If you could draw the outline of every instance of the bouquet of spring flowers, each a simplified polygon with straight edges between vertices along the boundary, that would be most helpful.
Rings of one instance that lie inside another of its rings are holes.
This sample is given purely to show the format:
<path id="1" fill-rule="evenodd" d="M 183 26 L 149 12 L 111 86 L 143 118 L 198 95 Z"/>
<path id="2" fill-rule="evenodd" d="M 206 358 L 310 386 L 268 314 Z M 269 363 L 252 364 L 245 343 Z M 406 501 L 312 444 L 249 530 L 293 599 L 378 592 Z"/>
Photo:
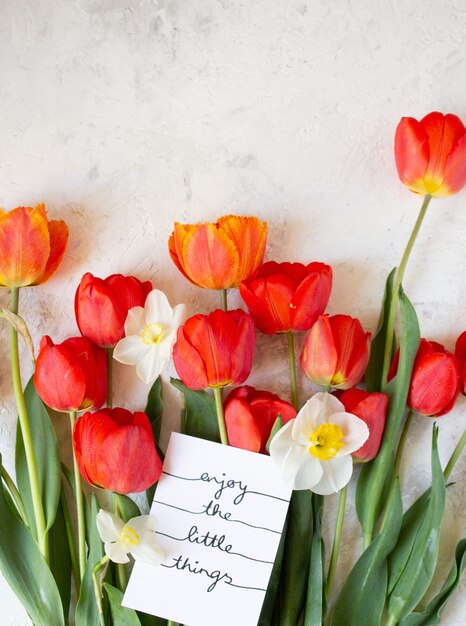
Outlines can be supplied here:
<path id="1" fill-rule="evenodd" d="M 171 306 L 166 294 L 135 277 L 115 274 L 102 279 L 86 273 L 77 287 L 74 305 L 79 335 L 57 342 L 43 336 L 38 351 L 19 309 L 20 288 L 41 285 L 60 268 L 69 232 L 63 221 L 49 221 L 43 206 L 18 208 L 0 215 L 0 285 L 10 290 L 10 305 L 1 314 L 9 325 L 12 380 L 18 415 L 15 480 L 0 461 L 0 569 L 36 626 L 162 626 L 176 623 L 122 606 L 132 559 L 159 568 L 167 559 L 157 533 L 157 520 L 149 511 L 161 475 L 164 453 L 158 445 L 164 408 L 161 375 L 171 358 L 179 378 L 170 381 L 184 396 L 180 430 L 185 434 L 271 457 L 283 481 L 293 492 L 258 621 L 259 626 L 428 626 L 440 623 L 442 610 L 458 586 L 466 560 L 466 539 L 459 536 L 449 575 L 438 590 L 429 590 L 437 567 L 441 528 L 450 478 L 466 442 L 466 430 L 445 467 L 440 466 L 437 441 L 442 428 L 432 423 L 431 486 L 405 511 L 399 473 L 410 423 L 419 416 L 437 418 L 451 411 L 460 392 L 466 392 L 466 331 L 458 339 L 453 353 L 432 339 L 422 338 L 415 310 L 402 286 L 409 257 L 431 200 L 458 192 L 466 183 L 466 129 L 456 115 L 432 112 L 421 120 L 402 118 L 395 133 L 395 159 L 401 181 L 424 201 L 400 263 L 387 277 L 378 330 L 372 337 L 355 317 L 325 314 L 332 287 L 332 268 L 324 263 L 264 262 L 268 224 L 257 218 L 228 215 L 211 224 L 176 224 L 167 244 L 171 258 L 184 277 L 199 288 L 219 291 L 220 309 L 186 318 L 184 305 Z M 268 335 L 281 334 L 289 349 L 290 398 L 245 385 L 253 364 L 256 331 Z M 334 586 L 345 513 L 347 487 L 356 464 L 363 465 L 357 472 L 356 507 L 364 548 L 340 590 Z M 136 367 L 136 373 L 148 386 L 148 396 L 137 413 L 112 404 L 113 361 Z M 54 428 L 57 412 L 69 414 L 72 467 L 65 466 Z M 306 332 L 298 362 L 304 375 L 321 390 L 304 399 L 298 388 L 295 336 Z M 18 342 L 26 341 L 33 364 L 29 382 L 23 387 Z M 329 522 L 324 497 L 339 492 L 338 519 Z M 336 528 L 327 567 L 322 527 L 330 522 Z M 246 308 L 229 310 L 227 293 L 237 287 Z"/>

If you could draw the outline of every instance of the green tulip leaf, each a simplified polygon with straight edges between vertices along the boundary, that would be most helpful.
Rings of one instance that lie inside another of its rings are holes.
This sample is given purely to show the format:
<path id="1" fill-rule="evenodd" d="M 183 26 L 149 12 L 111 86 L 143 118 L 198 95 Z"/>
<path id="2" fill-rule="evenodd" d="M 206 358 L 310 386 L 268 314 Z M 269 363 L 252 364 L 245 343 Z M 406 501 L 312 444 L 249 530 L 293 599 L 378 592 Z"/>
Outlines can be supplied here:
<path id="1" fill-rule="evenodd" d="M 87 563 L 76 608 L 75 619 L 76 626 L 87 626 L 99 624 L 99 613 L 96 601 L 92 574 L 92 570 L 95 564 L 103 558 L 103 546 L 97 529 L 96 520 L 97 514 L 100 508 L 96 496 L 93 495 L 90 506 L 88 506 L 87 524 L 88 538 L 88 549 Z"/>
<path id="2" fill-rule="evenodd" d="M 431 582 L 436 567 L 439 548 L 440 530 L 444 514 L 446 489 L 445 481 L 438 454 L 437 440 L 438 436 L 438 427 L 434 424 L 432 439 L 432 484 L 428 506 L 415 537 L 410 554 L 403 571 L 399 577 L 388 599 L 388 612 L 392 620 L 399 621 L 410 613 L 423 598 Z"/>
<path id="3" fill-rule="evenodd" d="M 68 623 L 68 617 L 71 594 L 71 583 L 72 565 L 64 512 L 61 502 L 57 512 L 55 521 L 49 532 L 50 558 L 50 568 L 56 581 L 60 594 L 64 608 L 65 622 Z"/>
<path id="4" fill-rule="evenodd" d="M 58 444 L 55 431 L 46 408 L 36 391 L 31 377 L 24 391 L 24 398 L 29 419 L 43 505 L 47 530 L 51 528 L 54 522 L 60 497 L 61 481 L 61 470 L 58 449 Z M 20 426 L 18 421 L 16 441 L 16 473 L 18 488 L 21 494 L 28 517 L 30 527 L 36 536 L 35 522 L 30 483 L 22 434 Z"/>
<path id="5" fill-rule="evenodd" d="M 386 425 L 380 449 L 375 459 L 364 465 L 358 480 L 356 494 L 356 507 L 358 516 L 364 532 L 365 546 L 369 545 L 373 537 L 376 522 L 382 510 L 393 481 L 394 454 L 406 409 L 406 404 L 409 388 L 412 368 L 419 344 L 420 336 L 419 326 L 415 310 L 404 292 L 400 291 L 399 301 L 400 307 L 400 356 L 397 374 L 388 384 L 384 390 L 389 396 L 389 404 Z"/>
<path id="6" fill-rule="evenodd" d="M 280 626 L 296 626 L 305 605 L 308 578 L 310 566 L 310 559 L 311 543 L 313 535 L 313 494 L 307 490 L 293 492 L 291 499 L 289 511 L 289 520 L 285 543 L 285 549 L 282 570 L 282 593 L 280 605 Z"/>
<path id="7" fill-rule="evenodd" d="M 304 621 L 303 626 L 321 626 L 324 620 L 326 607 L 325 598 L 325 576 L 324 572 L 325 562 L 325 547 L 322 534 L 323 496 L 313 494 L 313 524 L 314 528 L 311 546 L 310 563 Z"/>
<path id="8" fill-rule="evenodd" d="M 387 279 L 384 292 L 378 327 L 377 331 L 372 340 L 369 363 L 365 375 L 365 382 L 369 392 L 380 392 L 382 387 L 382 375 L 385 345 L 387 338 L 387 329 L 389 312 L 393 295 L 393 285 L 396 267 L 390 273 Z M 393 345 L 395 348 L 395 341 Z"/>
<path id="9" fill-rule="evenodd" d="M 282 416 L 278 414 L 271 431 L 268 440 L 266 444 L 266 448 L 267 452 L 269 452 L 269 448 L 271 443 L 277 432 L 284 426 Z"/>
<path id="10" fill-rule="evenodd" d="M 402 520 L 402 504 L 398 478 L 393 483 L 388 500 L 380 534 L 362 555 L 355 565 L 346 581 L 338 599 L 332 617 L 331 626 L 362 626 L 380 626 L 385 603 L 387 583 L 387 556 L 396 544 Z"/>
<path id="11" fill-rule="evenodd" d="M 410 614 L 400 622 L 400 626 L 435 626 L 441 622 L 441 615 L 447 603 L 458 587 L 463 571 L 466 566 L 466 539 L 462 539 L 457 545 L 454 563 L 446 580 L 439 592 L 422 612 L 414 612 Z"/>
<path id="12" fill-rule="evenodd" d="M 183 384 L 181 380 L 171 378 L 172 385 L 183 393 L 185 398 L 185 411 L 184 420 L 181 426 L 181 430 L 184 434 L 193 436 L 216 442 L 220 442 L 220 436 L 214 398 L 204 390 L 195 391 L 191 390 Z"/>
<path id="13" fill-rule="evenodd" d="M 286 533 L 288 524 L 288 517 L 287 515 L 281 536 L 276 556 L 272 570 L 258 623 L 258 626 L 270 626 L 272 622 L 272 617 L 276 603 L 279 587 L 284 555 Z"/>
<path id="14" fill-rule="evenodd" d="M 155 441 L 159 440 L 162 422 L 162 418 L 164 409 L 164 404 L 162 396 L 162 385 L 161 378 L 158 377 L 153 384 L 149 392 L 146 406 L 144 411 L 149 418 L 154 436 Z"/>
<path id="15" fill-rule="evenodd" d="M 112 620 L 112 626 L 141 626 L 141 623 L 136 612 L 132 609 L 124 607 L 121 604 L 123 597 L 123 593 L 118 589 L 105 582 L 103 586 L 108 596 L 110 612 Z"/>
<path id="16" fill-rule="evenodd" d="M 24 524 L 12 511 L 6 500 L 3 484 L 0 480 L 0 569 L 4 577 L 23 605 L 35 626 L 65 626 L 64 614 L 59 590 L 51 572 L 39 550 L 37 545 L 30 531 Z M 0 468 L 2 462 L 0 454 Z"/>
<path id="17" fill-rule="evenodd" d="M 125 523 L 132 518 L 140 516 L 141 512 L 137 504 L 129 497 L 125 495 L 114 492 L 112 497 L 115 504 L 117 503 L 121 518 Z"/>

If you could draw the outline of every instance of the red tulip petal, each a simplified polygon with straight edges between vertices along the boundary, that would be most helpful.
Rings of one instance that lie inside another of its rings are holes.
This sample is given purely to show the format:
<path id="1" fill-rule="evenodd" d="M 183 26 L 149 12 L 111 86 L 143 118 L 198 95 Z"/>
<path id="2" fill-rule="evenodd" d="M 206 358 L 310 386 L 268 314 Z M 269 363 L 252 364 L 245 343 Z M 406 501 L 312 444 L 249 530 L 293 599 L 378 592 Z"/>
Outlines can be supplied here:
<path id="1" fill-rule="evenodd" d="M 455 354 L 457 357 L 461 362 L 465 362 L 466 360 L 466 331 L 464 331 L 458 338 L 456 342 L 455 349 Z"/>
<path id="2" fill-rule="evenodd" d="M 319 316 L 323 314 L 328 303 L 330 296 L 332 284 L 332 269 L 327 265 L 320 263 L 312 263 L 305 268 L 307 275 L 297 288 L 295 293 L 292 298 L 290 306 L 291 322 L 292 329 L 296 331 L 301 331 L 308 330 L 314 323 Z"/>
<path id="3" fill-rule="evenodd" d="M 67 225 L 64 221 L 53 220 L 53 221 L 48 222 L 48 226 L 50 239 L 50 252 L 44 272 L 35 284 L 41 284 L 47 281 L 58 269 L 62 262 L 68 242 L 69 233 Z"/>
<path id="4" fill-rule="evenodd" d="M 27 207 L 19 207 L 8 213 L 0 210 L 0 284 L 4 286 L 19 287 L 33 284 L 43 275 L 50 253 L 50 238 L 44 205 L 39 205 L 35 208 Z"/>
<path id="5" fill-rule="evenodd" d="M 205 389 L 208 385 L 208 378 L 204 362 L 195 346 L 191 345 L 190 336 L 191 330 L 195 325 L 204 323 L 202 314 L 188 319 L 184 325 L 178 329 L 176 342 L 173 349 L 173 361 L 177 372 L 184 384 L 189 388 L 193 390 Z"/>
<path id="6" fill-rule="evenodd" d="M 422 359 L 417 359 L 413 370 L 408 400 L 410 408 L 420 414 L 430 416 L 444 414 L 445 408 L 450 406 L 458 394 L 459 382 L 459 371 L 455 357 L 448 353 L 433 353 L 425 355 Z"/>
<path id="7" fill-rule="evenodd" d="M 423 193 L 416 187 L 424 177 L 429 161 L 429 144 L 427 134 L 423 126 L 416 119 L 408 117 L 403 117 L 397 127 L 395 137 L 395 160 L 400 180 L 409 188 L 419 193 Z"/>
<path id="8" fill-rule="evenodd" d="M 449 114 L 445 116 L 437 112 L 433 112 L 424 117 L 420 123 L 424 129 L 428 137 L 430 151 L 430 155 L 428 167 L 425 173 L 425 181 L 427 189 L 434 194 L 444 184 L 444 172 L 447 159 L 453 148 L 457 143 L 465 134 L 465 129 L 461 121 L 457 116 Z M 444 192 L 439 195 L 447 195 Z"/>
<path id="9" fill-rule="evenodd" d="M 353 406 L 351 412 L 365 422 L 369 429 L 369 438 L 361 448 L 354 452 L 352 456 L 361 460 L 366 461 L 372 460 L 377 454 L 379 450 L 386 422 L 386 415 L 388 404 L 388 396 L 375 392 L 370 394 L 363 400 L 355 406 Z"/>
<path id="10" fill-rule="evenodd" d="M 462 189 L 466 183 L 466 130 L 463 135 L 452 149 L 446 160 L 444 175 L 444 182 L 448 191 L 448 195 L 455 193 Z"/>
<path id="11" fill-rule="evenodd" d="M 244 400 L 234 399 L 225 406 L 225 420 L 227 429 L 229 445 L 254 452 L 260 452 L 262 439 L 260 430 L 258 425 L 252 414 L 248 404 Z"/>
<path id="12" fill-rule="evenodd" d="M 236 325 L 233 335 L 234 341 L 230 359 L 231 363 L 231 384 L 242 384 L 249 376 L 252 366 L 255 344 L 255 330 L 254 323 L 250 315 L 241 310 L 234 310 L 230 312 Z"/>
<path id="13" fill-rule="evenodd" d="M 332 331 L 328 316 L 320 316 L 308 333 L 305 339 L 300 359 L 301 368 L 307 377 L 312 381 L 319 385 L 326 386 L 331 383 L 337 365 L 338 355 L 334 345 Z"/>

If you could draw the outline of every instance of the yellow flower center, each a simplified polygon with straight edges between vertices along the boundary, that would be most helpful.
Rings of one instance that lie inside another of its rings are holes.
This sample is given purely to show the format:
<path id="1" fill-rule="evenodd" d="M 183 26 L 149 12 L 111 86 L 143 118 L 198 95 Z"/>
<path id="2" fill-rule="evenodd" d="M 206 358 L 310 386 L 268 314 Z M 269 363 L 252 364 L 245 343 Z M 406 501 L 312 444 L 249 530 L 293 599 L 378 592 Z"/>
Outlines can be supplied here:
<path id="1" fill-rule="evenodd" d="M 343 431 L 339 426 L 331 423 L 325 423 L 316 428 L 316 429 L 309 438 L 309 452 L 319 459 L 322 460 L 328 460 L 334 458 L 339 450 L 343 445 Z"/>
<path id="2" fill-rule="evenodd" d="M 162 339 L 164 334 L 162 325 L 158 323 L 150 323 L 145 326 L 142 332 L 142 338 L 145 344 L 152 345 L 150 344 L 155 344 L 159 343 Z"/>
<path id="3" fill-rule="evenodd" d="M 120 539 L 121 543 L 123 543 L 126 548 L 130 548 L 138 544 L 139 546 L 140 540 L 139 536 L 133 528 L 129 526 L 125 526 L 122 531 Z"/>

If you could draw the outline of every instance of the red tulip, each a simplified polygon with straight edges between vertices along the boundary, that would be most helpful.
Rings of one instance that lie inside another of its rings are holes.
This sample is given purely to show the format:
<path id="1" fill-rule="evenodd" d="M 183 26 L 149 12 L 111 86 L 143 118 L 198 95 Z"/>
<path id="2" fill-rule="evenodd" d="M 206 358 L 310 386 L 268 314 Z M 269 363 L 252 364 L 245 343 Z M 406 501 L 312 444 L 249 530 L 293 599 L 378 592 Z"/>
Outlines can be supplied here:
<path id="1" fill-rule="evenodd" d="M 240 284 L 240 293 L 254 319 L 257 328 L 264 333 L 271 334 L 290 331 L 307 331 L 326 308 L 330 295 L 332 283 L 332 270 L 330 266 L 315 262 L 305 266 L 300 263 L 278 263 L 271 261 L 262 265 L 254 275 Z"/>
<path id="2" fill-rule="evenodd" d="M 225 312 L 219 309 L 214 311 L 208 315 L 196 315 L 188 319 L 183 326 L 179 327 L 173 353 L 173 358 L 176 370 L 185 385 L 194 390 L 210 387 L 220 387 L 240 384 L 245 381 L 251 370 L 255 341 L 255 332 L 252 318 L 241 309 Z"/>
<path id="3" fill-rule="evenodd" d="M 107 388 L 107 370 L 105 350 L 96 346 L 84 337 L 76 337 L 67 339 L 63 343 L 55 345 L 49 336 L 44 336 L 41 341 L 34 377 L 34 383 L 37 391 L 44 403 L 55 410 L 64 412 L 88 410 L 92 408 L 99 408 L 105 403 Z"/>
<path id="4" fill-rule="evenodd" d="M 40 204 L 35 207 L 19 207 L 7 213 L 0 209 L 0 287 L 18 287 L 41 284 L 48 280 L 57 270 L 61 263 L 63 258 L 68 239 L 68 228 L 63 221 L 48 221 L 44 204 Z"/>
<path id="5" fill-rule="evenodd" d="M 149 419 L 145 413 L 141 412 L 132 413 L 122 407 L 112 409 L 103 409 L 94 413 L 85 413 L 76 422 L 73 433 L 73 444 L 80 473 L 92 485 L 123 494 L 140 492 L 146 490 L 158 480 L 162 471 L 162 464 L 157 452 Z"/>
<path id="6" fill-rule="evenodd" d="M 414 361 L 407 403 L 410 409 L 422 415 L 436 417 L 446 414 L 452 409 L 460 391 L 459 372 L 459 366 L 455 355 L 445 349 L 441 344 L 421 339 L 419 347 Z M 389 381 L 396 374 L 398 366 L 399 351 L 397 351 L 388 376 Z"/>
<path id="7" fill-rule="evenodd" d="M 330 317 L 326 315 L 320 316 L 307 335 L 303 347 L 300 359 L 301 366 L 306 376 L 315 383 L 327 387 L 332 387 L 338 389 L 347 389 L 358 384 L 364 375 L 369 359 L 371 334 L 364 331 L 359 320 L 346 315 L 337 315 Z"/>
<path id="8" fill-rule="evenodd" d="M 466 130 L 462 122 L 456 115 L 450 114 L 444 115 L 438 112 L 432 112 L 419 121 L 410 117 L 403 117 L 397 127 L 395 138 L 395 159 L 400 179 L 411 191 L 424 195 L 428 194 L 434 197 L 448 196 L 457 192 L 466 184 Z"/>
<path id="9" fill-rule="evenodd" d="M 462 392 L 466 395 L 466 331 L 464 331 L 459 337 L 456 343 L 455 348 L 455 355 L 459 361 L 460 373 L 460 379 Z"/>
<path id="10" fill-rule="evenodd" d="M 261 263 L 264 256 L 268 224 L 255 217 L 228 215 L 222 217 L 215 223 L 193 224 L 183 224 L 175 223 L 174 228 L 169 240 L 169 252 L 173 261 L 183 275 L 191 282 L 200 287 L 211 289 L 227 289 L 238 286 L 239 282 L 252 274 Z"/>
<path id="11" fill-rule="evenodd" d="M 224 403 L 225 421 L 227 429 L 229 445 L 255 452 L 266 453 L 266 445 L 276 419 L 280 415 L 285 423 L 296 417 L 297 412 L 291 404 L 281 399 L 276 395 L 267 391 L 259 390 L 249 386 L 243 386 L 235 389 L 228 395 Z"/>
<path id="12" fill-rule="evenodd" d="M 134 277 L 115 274 L 103 279 L 95 277 L 90 273 L 86 273 L 82 278 L 75 295 L 75 310 L 76 320 L 81 334 L 97 345 L 104 347 L 113 347 L 118 341 L 124 337 L 124 325 L 129 309 L 138 306 L 143 306 L 147 295 L 153 289 L 150 281 L 142 282 Z"/>
<path id="13" fill-rule="evenodd" d="M 344 405 L 346 411 L 357 416 L 365 422 L 369 429 L 369 437 L 364 445 L 356 451 L 352 453 L 352 457 L 364 462 L 370 461 L 376 457 L 379 450 L 385 426 L 388 403 L 388 395 L 376 392 L 370 393 L 364 390 L 353 388 L 336 394 L 338 398 Z"/>

